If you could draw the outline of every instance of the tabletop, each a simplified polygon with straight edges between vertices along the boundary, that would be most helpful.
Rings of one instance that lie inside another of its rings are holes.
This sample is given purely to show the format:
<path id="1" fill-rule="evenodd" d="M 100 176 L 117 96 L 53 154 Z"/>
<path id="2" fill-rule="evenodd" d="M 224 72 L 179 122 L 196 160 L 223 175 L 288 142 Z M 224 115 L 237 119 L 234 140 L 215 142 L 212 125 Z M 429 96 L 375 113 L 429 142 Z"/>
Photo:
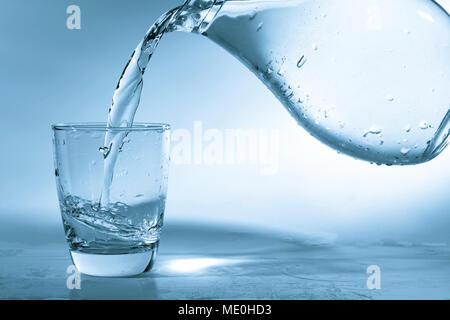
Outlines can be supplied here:
<path id="1" fill-rule="evenodd" d="M 202 225 L 178 221 L 170 221 L 165 225 L 156 265 L 149 273 L 129 278 L 100 278 L 81 275 L 80 289 L 69 289 L 67 285 L 68 274 L 66 269 L 72 264 L 62 232 L 62 227 L 54 226 L 41 227 L 18 223 L 7 228 L 3 225 L 0 235 L 0 299 L 450 299 L 450 249 L 444 244 L 423 244 L 387 242 L 342 244 L 305 236 L 288 236 L 279 232 L 246 228 L 232 225 Z M 374 276 L 369 266 L 378 267 L 379 287 L 369 290 L 368 280 Z"/>

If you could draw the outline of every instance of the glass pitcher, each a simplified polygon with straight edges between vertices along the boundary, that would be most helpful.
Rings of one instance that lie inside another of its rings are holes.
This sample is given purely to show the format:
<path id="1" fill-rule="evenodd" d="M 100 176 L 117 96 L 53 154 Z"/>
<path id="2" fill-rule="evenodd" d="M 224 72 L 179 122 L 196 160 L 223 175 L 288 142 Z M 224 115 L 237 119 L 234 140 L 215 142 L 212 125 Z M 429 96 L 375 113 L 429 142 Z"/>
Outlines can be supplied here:
<path id="1" fill-rule="evenodd" d="M 343 153 L 378 164 L 397 165 L 423 163 L 437 156 L 447 145 L 450 129 L 450 15 L 434 1 L 427 0 L 188 0 L 185 4 L 166 13 L 149 31 L 144 40 L 135 51 L 122 77 L 114 98 L 122 104 L 125 96 L 133 107 L 113 109 L 110 113 L 110 124 L 115 125 L 132 122 L 139 100 L 129 94 L 142 90 L 142 75 L 156 45 L 164 33 L 174 31 L 192 32 L 201 34 L 224 48 L 249 68 L 273 93 L 300 125 L 322 142 Z"/>

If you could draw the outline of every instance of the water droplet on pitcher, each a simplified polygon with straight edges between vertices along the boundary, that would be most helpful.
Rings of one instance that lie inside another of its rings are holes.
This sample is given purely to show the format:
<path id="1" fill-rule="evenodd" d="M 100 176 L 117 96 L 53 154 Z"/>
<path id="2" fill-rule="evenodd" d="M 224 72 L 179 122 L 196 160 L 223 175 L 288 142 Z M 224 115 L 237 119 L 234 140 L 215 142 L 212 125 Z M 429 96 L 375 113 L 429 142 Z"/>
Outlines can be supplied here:
<path id="1" fill-rule="evenodd" d="M 370 134 L 380 134 L 382 131 L 383 130 L 376 125 L 372 125 L 370 128 L 365 130 L 363 136 L 363 137 L 367 137 Z"/>
<path id="2" fill-rule="evenodd" d="M 297 65 L 297 67 L 300 68 L 305 64 L 307 60 L 305 56 L 304 55 L 298 60 Z"/>
<path id="3" fill-rule="evenodd" d="M 391 95 L 387 95 L 386 98 L 386 100 L 391 102 L 394 101 L 394 97 Z"/>
<path id="4" fill-rule="evenodd" d="M 425 130 L 431 127 L 426 121 L 421 121 L 419 124 L 419 128 L 423 130 Z"/>
<path id="5" fill-rule="evenodd" d="M 405 130 L 408 134 L 410 132 L 412 128 L 410 124 L 407 124 L 404 129 L 405 129 Z"/>
<path id="6" fill-rule="evenodd" d="M 340 128 L 344 128 L 345 126 L 345 122 L 341 121 L 338 122 Z"/>
<path id="7" fill-rule="evenodd" d="M 249 17 L 250 22 L 251 21 L 254 20 L 257 15 L 257 14 L 256 10 L 254 13 L 253 11 Z"/>
<path id="8" fill-rule="evenodd" d="M 411 33 L 409 29 L 405 28 L 404 27 L 403 32 L 408 35 Z"/>
<path id="9" fill-rule="evenodd" d="M 410 151 L 410 149 L 408 148 L 403 148 L 399 151 L 403 154 L 401 155 L 407 155 Z"/>
<path id="10" fill-rule="evenodd" d="M 313 45 L 312 43 L 312 49 L 315 51 L 319 50 L 318 49 L 318 45 L 314 43 Z"/>
<path id="11" fill-rule="evenodd" d="M 261 23 L 259 23 L 256 30 L 257 32 L 261 30 L 263 26 L 263 25 L 262 21 Z"/>

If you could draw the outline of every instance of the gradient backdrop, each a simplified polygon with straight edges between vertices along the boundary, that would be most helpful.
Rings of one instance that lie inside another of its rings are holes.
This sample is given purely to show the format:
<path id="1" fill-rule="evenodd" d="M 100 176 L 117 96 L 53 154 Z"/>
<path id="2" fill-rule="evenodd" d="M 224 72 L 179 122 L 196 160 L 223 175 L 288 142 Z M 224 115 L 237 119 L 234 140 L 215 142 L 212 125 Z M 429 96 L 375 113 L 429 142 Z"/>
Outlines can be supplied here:
<path id="1" fill-rule="evenodd" d="M 166 223 L 176 220 L 191 220 L 197 223 L 235 223 L 249 228 L 262 227 L 292 233 L 311 233 L 345 241 L 373 241 L 385 239 L 426 243 L 450 242 L 450 153 L 447 149 L 441 156 L 429 163 L 412 167 L 380 167 L 338 154 L 314 139 L 295 123 L 281 105 L 255 76 L 221 48 L 202 36 L 178 33 L 168 35 L 161 43 L 147 72 L 141 104 L 136 121 L 171 123 L 173 129 L 184 128 L 192 131 L 194 121 L 201 121 L 205 129 L 272 129 L 281 132 L 277 174 L 261 176 L 259 167 L 254 165 L 224 165 L 172 164 L 170 173 Z M 34 228 L 53 226 L 62 231 L 53 173 L 51 122 L 105 121 L 114 88 L 127 59 L 148 28 L 161 13 L 181 3 L 173 0 L 131 0 L 127 1 L 87 0 L 2 0 L 0 15 L 0 94 L 1 98 L 0 215 L 0 233 L 20 232 L 20 224 Z M 66 9 L 71 3 L 81 7 L 81 30 L 69 30 L 66 26 Z M 441 1 L 448 9 L 450 1 Z"/>

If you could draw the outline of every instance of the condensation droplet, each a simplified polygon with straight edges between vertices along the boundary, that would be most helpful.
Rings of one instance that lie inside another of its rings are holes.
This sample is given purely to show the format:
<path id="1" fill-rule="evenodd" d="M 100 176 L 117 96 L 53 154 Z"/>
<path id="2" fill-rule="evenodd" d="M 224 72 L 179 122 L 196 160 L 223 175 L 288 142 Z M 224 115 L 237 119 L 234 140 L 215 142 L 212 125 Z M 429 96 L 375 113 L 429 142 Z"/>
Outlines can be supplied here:
<path id="1" fill-rule="evenodd" d="M 410 149 L 408 148 L 403 148 L 399 151 L 404 155 L 407 155 L 410 151 Z"/>
<path id="2" fill-rule="evenodd" d="M 405 130 L 408 134 L 410 132 L 412 128 L 410 124 L 407 124 L 404 129 L 405 129 Z"/>
<path id="3" fill-rule="evenodd" d="M 428 121 L 421 121 L 419 124 L 419 128 L 423 130 L 425 130 L 431 127 L 427 122 Z"/>
<path id="4" fill-rule="evenodd" d="M 374 124 L 370 128 L 365 130 L 363 136 L 363 137 L 367 137 L 370 134 L 380 134 L 382 131 L 382 129 L 378 127 L 378 126 Z"/>
<path id="5" fill-rule="evenodd" d="M 259 23 L 256 30 L 257 32 L 261 30 L 263 26 L 263 22 L 262 22 L 260 23 Z"/>
<path id="6" fill-rule="evenodd" d="M 394 97 L 391 95 L 387 95 L 386 98 L 387 101 L 394 101 Z"/>
<path id="7" fill-rule="evenodd" d="M 319 50 L 318 49 L 318 48 L 317 44 L 313 43 L 315 44 L 312 44 L 312 49 L 315 51 Z"/>
<path id="8" fill-rule="evenodd" d="M 305 56 L 303 54 L 300 59 L 299 59 L 297 63 L 297 67 L 300 68 L 305 64 L 307 60 Z"/>

